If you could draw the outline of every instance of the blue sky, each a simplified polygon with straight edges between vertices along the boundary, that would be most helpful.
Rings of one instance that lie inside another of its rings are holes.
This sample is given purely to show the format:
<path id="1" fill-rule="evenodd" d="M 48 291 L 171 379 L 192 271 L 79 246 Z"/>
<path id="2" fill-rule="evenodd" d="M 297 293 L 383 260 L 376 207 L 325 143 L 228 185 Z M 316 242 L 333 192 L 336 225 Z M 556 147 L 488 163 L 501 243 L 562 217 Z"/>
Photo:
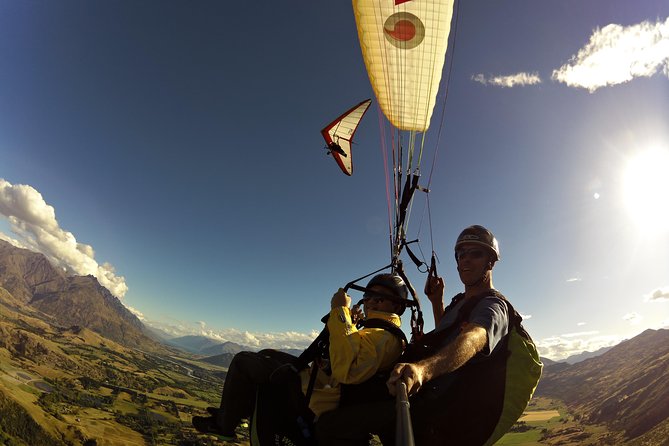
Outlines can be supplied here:
<path id="1" fill-rule="evenodd" d="M 3 0 L 0 6 L 0 238 L 43 252 L 71 273 L 94 274 L 148 323 L 182 334 L 201 333 L 254 346 L 303 346 L 318 329 L 335 289 L 388 263 L 387 208 L 376 99 L 356 135 L 353 176 L 347 178 L 324 152 L 320 129 L 344 110 L 373 94 L 360 52 L 351 3 L 320 0 L 299 2 L 69 1 Z M 556 0 L 551 2 L 470 0 L 460 7 L 453 64 L 430 199 L 433 241 L 450 297 L 461 290 L 452 255 L 453 240 L 464 226 L 477 223 L 489 227 L 499 238 L 503 257 L 495 269 L 495 285 L 513 301 L 544 355 L 558 359 L 574 352 L 606 346 L 644 330 L 669 326 L 669 160 L 669 3 L 663 0 Z M 421 201 L 416 200 L 410 229 L 419 235 L 423 251 L 429 256 L 431 241 Z M 443 90 L 427 137 L 434 147 L 444 99 Z M 422 289 L 424 276 L 408 267 L 417 288 Z"/>

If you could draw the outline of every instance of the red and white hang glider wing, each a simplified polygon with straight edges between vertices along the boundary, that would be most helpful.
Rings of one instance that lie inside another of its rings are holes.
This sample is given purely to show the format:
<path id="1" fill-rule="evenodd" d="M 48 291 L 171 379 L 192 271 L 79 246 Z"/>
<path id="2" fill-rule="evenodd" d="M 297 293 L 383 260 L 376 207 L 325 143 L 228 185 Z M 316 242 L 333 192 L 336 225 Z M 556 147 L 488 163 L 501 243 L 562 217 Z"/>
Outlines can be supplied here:
<path id="1" fill-rule="evenodd" d="M 321 132 L 327 144 L 328 148 L 339 166 L 345 174 L 350 176 L 352 172 L 351 143 L 356 130 L 361 120 L 371 103 L 371 98 L 354 106 L 325 127 Z"/>

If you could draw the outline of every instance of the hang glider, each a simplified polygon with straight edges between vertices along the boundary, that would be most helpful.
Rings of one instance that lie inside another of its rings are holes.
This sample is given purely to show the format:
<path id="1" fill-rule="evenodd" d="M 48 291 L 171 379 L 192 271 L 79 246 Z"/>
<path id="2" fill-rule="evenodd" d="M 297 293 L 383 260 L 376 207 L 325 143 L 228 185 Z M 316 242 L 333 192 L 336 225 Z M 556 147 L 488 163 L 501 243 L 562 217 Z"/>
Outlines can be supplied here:
<path id="1" fill-rule="evenodd" d="M 325 140 L 329 151 L 343 172 L 347 175 L 352 175 L 351 145 L 354 134 L 361 120 L 371 103 L 371 99 L 367 99 L 348 110 L 320 131 Z"/>

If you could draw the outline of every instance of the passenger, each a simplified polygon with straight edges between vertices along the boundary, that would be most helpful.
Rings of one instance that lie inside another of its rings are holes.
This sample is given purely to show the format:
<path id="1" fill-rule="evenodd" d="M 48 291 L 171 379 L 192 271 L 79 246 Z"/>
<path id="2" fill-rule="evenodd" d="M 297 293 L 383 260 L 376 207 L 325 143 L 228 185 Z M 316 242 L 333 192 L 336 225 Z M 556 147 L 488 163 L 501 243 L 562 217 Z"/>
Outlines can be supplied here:
<path id="1" fill-rule="evenodd" d="M 315 418 L 328 411 L 338 407 L 342 393 L 342 386 L 359 384 L 367 381 L 381 371 L 389 372 L 396 363 L 404 347 L 402 340 L 386 328 L 379 328 L 383 323 L 360 329 L 356 328 L 356 321 L 365 319 L 363 323 L 379 319 L 399 331 L 400 315 L 405 311 L 409 288 L 399 276 L 392 274 L 379 274 L 371 279 L 363 296 L 364 314 L 357 305 L 351 308 L 351 297 L 341 288 L 333 295 L 327 325 L 329 336 L 329 363 L 318 369 L 313 389 L 308 405 Z M 225 381 L 219 410 L 210 410 L 212 416 L 206 417 L 197 416 L 192 419 L 193 426 L 200 432 L 214 434 L 227 441 L 235 440 L 235 430 L 243 418 L 249 418 L 254 410 L 258 388 L 270 383 L 277 371 L 284 372 L 288 367 L 300 364 L 297 357 L 275 350 L 263 350 L 259 352 L 240 352 L 232 359 Z M 307 368 L 298 372 L 303 394 L 307 393 L 311 369 Z"/>

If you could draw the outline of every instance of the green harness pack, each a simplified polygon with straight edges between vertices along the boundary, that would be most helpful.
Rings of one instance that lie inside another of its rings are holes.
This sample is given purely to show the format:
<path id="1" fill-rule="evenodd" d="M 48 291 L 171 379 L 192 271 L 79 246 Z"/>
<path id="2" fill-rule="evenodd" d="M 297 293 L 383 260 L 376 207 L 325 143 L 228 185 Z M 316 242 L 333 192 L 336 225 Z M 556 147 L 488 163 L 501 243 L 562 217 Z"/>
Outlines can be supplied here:
<path id="1" fill-rule="evenodd" d="M 522 325 L 522 318 L 508 301 L 499 293 L 495 291 L 495 295 L 504 300 L 509 310 L 510 321 L 508 335 L 504 346 L 507 353 L 506 364 L 506 375 L 503 407 L 495 430 L 488 440 L 484 445 L 492 445 L 506 433 L 520 417 L 531 399 L 540 379 L 543 367 L 536 346 L 528 333 Z"/>

